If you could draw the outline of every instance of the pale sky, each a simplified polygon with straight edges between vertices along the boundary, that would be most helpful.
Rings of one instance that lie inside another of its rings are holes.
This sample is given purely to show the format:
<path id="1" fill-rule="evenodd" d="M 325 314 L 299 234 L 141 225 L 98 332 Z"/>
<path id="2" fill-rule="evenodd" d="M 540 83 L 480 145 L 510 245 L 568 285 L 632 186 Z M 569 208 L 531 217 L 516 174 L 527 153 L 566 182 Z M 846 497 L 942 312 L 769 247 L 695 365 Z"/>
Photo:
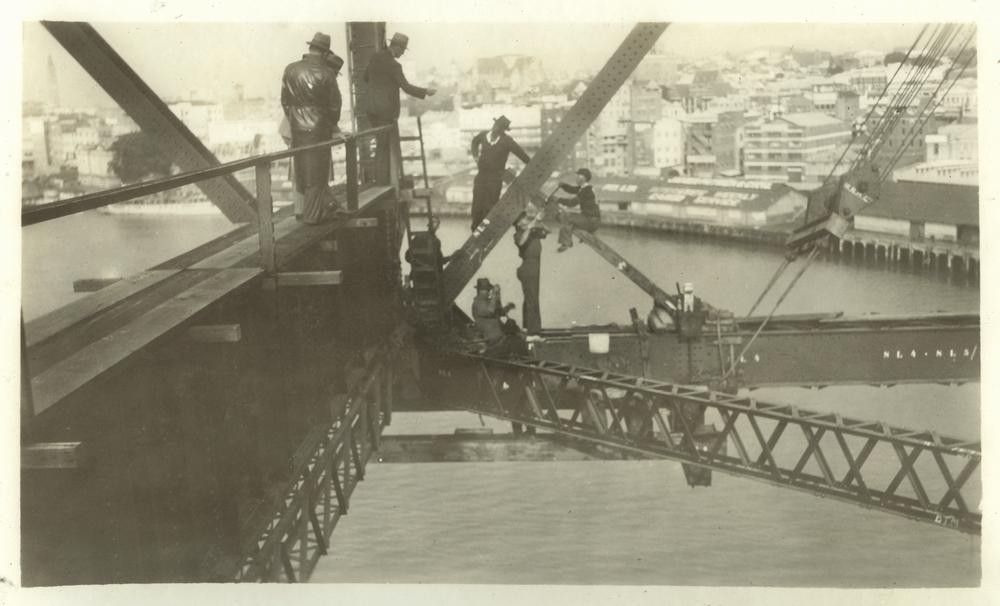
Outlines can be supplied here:
<path id="1" fill-rule="evenodd" d="M 156 92 L 165 97 L 184 97 L 192 90 L 211 92 L 221 99 L 230 95 L 236 82 L 243 83 L 248 96 L 259 96 L 277 90 L 283 67 L 306 51 L 305 43 L 316 30 L 331 34 L 338 54 L 344 55 L 344 23 L 144 23 L 99 23 L 94 26 Z M 404 57 L 422 69 L 432 66 L 445 67 L 454 60 L 465 67 L 476 58 L 507 53 L 529 54 L 539 57 L 547 68 L 592 71 L 599 69 L 631 28 L 629 23 L 510 24 L 388 23 L 388 32 L 401 31 L 410 35 L 410 49 Z M 813 48 L 838 52 L 867 49 L 882 50 L 908 46 L 919 31 L 920 24 L 703 24 L 684 23 L 671 25 L 659 42 L 665 52 L 695 56 L 747 51 L 762 46 Z M 46 94 L 46 62 L 50 54 L 57 68 L 62 105 L 81 106 L 112 103 L 89 77 L 37 22 L 24 25 L 24 98 L 41 100 Z"/>

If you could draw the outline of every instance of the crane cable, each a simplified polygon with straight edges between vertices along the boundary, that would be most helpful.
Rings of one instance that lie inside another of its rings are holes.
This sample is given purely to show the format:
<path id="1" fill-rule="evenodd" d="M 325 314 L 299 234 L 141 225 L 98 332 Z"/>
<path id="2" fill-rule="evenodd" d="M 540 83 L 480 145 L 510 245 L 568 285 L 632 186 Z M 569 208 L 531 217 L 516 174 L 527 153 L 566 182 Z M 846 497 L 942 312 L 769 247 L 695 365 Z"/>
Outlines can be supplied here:
<path id="1" fill-rule="evenodd" d="M 723 374 L 722 379 L 724 380 L 730 376 L 736 369 L 743 359 L 744 356 L 767 325 L 782 303 L 805 272 L 818 255 L 820 248 L 816 246 L 808 255 L 805 263 L 789 283 L 768 314 L 758 327 L 753 335 L 736 358 L 734 364 Z"/>
<path id="2" fill-rule="evenodd" d="M 894 94 L 887 109 L 894 107 L 900 101 L 906 99 L 907 105 L 921 88 L 932 72 L 938 57 L 943 56 L 950 47 L 960 29 L 947 25 L 942 28 L 936 27 L 925 45 L 919 61 L 912 63 L 900 87 Z M 818 255 L 820 248 L 814 245 L 802 267 L 789 283 L 770 311 L 736 359 L 734 364 L 723 374 L 723 380 L 729 377 L 737 368 L 746 353 L 756 340 L 785 299 Z M 852 168 L 856 167 L 864 156 L 864 150 L 873 148 L 872 141 L 875 140 L 879 150 L 884 143 L 884 135 L 894 129 L 899 120 L 899 116 L 892 116 L 888 111 L 881 116 L 865 146 L 852 163 Z M 795 258 L 786 258 L 773 275 L 749 311 L 747 317 L 751 316 Z M 889 81 L 893 82 L 927 29 L 926 23 Z M 859 133 L 855 133 L 824 182 L 831 178 Z M 865 118 L 862 127 L 868 122 L 877 106 L 889 88 L 887 84 Z M 970 56 L 965 65 L 972 61 Z M 966 40 L 966 46 L 972 36 Z M 948 90 L 955 84 L 956 78 Z M 877 130 L 879 137 L 874 136 Z M 893 164 L 899 159 L 895 157 Z M 948 43 L 943 42 L 948 37 Z"/>
<path id="3" fill-rule="evenodd" d="M 932 108 L 930 102 L 924 106 L 915 118 L 913 127 L 904 135 L 904 140 L 880 176 L 879 182 L 884 181 L 889 176 L 907 148 L 922 130 L 924 125 L 935 113 L 956 83 L 960 80 L 968 66 L 977 54 L 974 49 L 965 60 L 956 74 L 952 79 L 951 74 L 956 66 L 952 64 L 932 94 L 932 99 L 937 98 Z M 974 30 L 966 39 L 959 51 L 958 57 L 964 52 L 975 35 Z M 950 78 L 950 83 L 943 93 L 939 95 L 939 91 Z"/>
<path id="4" fill-rule="evenodd" d="M 900 122 L 904 121 L 909 108 L 932 74 L 941 57 L 950 49 L 962 28 L 950 25 L 946 25 L 928 52 L 921 57 L 917 70 L 913 77 L 896 96 L 897 100 L 889 109 L 896 109 L 894 113 L 889 114 L 889 119 L 876 141 L 867 159 L 874 164 L 879 160 L 882 154 L 891 148 L 886 148 L 887 136 L 895 131 Z M 899 150 L 898 148 L 891 152 L 894 156 Z M 902 139 L 907 139 L 905 134 Z"/>
<path id="5" fill-rule="evenodd" d="M 864 128 L 872 117 L 876 108 L 888 90 L 888 85 L 881 92 L 875 103 L 872 105 L 858 129 L 853 133 L 851 139 L 839 158 L 834 164 L 830 172 L 823 181 L 824 184 L 829 181 L 859 135 L 863 132 Z M 889 81 L 894 81 L 899 72 L 924 34 L 929 25 L 925 23 L 921 30 L 904 57 L 904 60 L 900 62 Z"/>

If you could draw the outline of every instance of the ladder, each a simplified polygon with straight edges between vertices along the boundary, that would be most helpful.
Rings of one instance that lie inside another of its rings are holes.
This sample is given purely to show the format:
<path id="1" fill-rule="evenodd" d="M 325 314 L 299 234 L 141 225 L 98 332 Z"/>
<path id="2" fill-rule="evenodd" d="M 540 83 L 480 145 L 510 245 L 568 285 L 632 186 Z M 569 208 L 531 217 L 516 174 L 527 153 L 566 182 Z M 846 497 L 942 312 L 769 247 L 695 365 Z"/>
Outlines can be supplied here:
<path id="1" fill-rule="evenodd" d="M 433 214 L 421 119 L 417 116 L 417 135 L 400 136 L 400 142 L 419 142 L 419 155 L 405 155 L 401 159 L 404 170 L 407 162 L 420 161 L 422 176 L 423 188 L 414 188 L 413 199 L 424 200 L 426 205 L 427 225 L 425 230 L 414 231 L 411 223 L 409 206 L 404 214 L 408 243 L 406 258 L 411 266 L 408 282 L 410 286 L 409 307 L 413 324 L 422 332 L 429 334 L 444 332 L 447 326 L 447 310 L 449 306 L 445 304 L 443 286 L 443 266 L 440 245 L 432 228 Z"/>

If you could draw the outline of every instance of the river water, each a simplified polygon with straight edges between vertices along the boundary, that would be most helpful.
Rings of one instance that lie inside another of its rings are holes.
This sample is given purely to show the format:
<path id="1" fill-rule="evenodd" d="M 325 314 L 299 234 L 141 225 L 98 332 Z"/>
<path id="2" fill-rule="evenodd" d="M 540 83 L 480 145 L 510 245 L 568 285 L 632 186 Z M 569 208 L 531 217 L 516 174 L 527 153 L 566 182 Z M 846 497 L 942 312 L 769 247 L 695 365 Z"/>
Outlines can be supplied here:
<path id="1" fill-rule="evenodd" d="M 712 488 L 687 488 L 679 464 L 655 461 L 598 462 L 435 464 L 373 464 L 352 500 L 351 512 L 335 530 L 331 554 L 320 560 L 313 582 L 505 583 L 869 587 L 977 586 L 980 578 L 980 540 L 956 532 L 748 480 L 714 474 Z M 26 320 L 71 301 L 73 279 L 125 275 L 150 267 L 232 228 L 223 217 L 115 216 L 86 213 L 23 230 L 23 303 Z M 668 291 L 675 282 L 693 282 L 699 295 L 718 306 L 744 314 L 782 259 L 772 250 L 672 238 L 661 234 L 608 230 L 602 237 Z M 979 290 L 930 277 L 819 261 L 813 264 L 780 309 L 780 313 L 840 311 L 851 313 L 906 313 L 978 311 Z M 757 390 L 754 397 L 967 438 L 979 436 L 979 386 L 904 385 L 887 389 L 853 386 L 811 390 L 792 388 Z M 554 236 L 547 241 L 542 264 L 542 318 L 546 327 L 628 321 L 629 307 L 648 312 L 648 298 L 583 245 L 556 255 Z M 389 433 L 449 433 L 456 427 L 479 426 L 478 418 L 461 413 L 396 414 Z M 520 305 L 516 251 L 508 236 L 487 260 L 480 274 L 502 285 L 506 299 Z M 446 255 L 467 236 L 467 221 L 445 220 L 441 233 Z M 978 501 L 978 478 L 965 494 L 973 507 Z M 473 293 L 467 289 L 458 302 L 468 309 Z"/>

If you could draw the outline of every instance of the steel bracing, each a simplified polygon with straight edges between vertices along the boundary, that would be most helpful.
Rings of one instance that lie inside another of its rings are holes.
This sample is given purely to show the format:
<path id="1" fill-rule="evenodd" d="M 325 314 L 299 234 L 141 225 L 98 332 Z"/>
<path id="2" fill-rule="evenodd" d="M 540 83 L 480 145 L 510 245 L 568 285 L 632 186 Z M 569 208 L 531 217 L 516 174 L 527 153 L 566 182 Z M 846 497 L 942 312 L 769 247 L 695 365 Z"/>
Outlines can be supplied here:
<path id="1" fill-rule="evenodd" d="M 347 514 L 350 498 L 359 481 L 364 479 L 366 465 L 373 451 L 377 450 L 383 428 L 388 422 L 392 392 L 392 350 L 387 348 L 369 363 L 363 376 L 349 394 L 342 415 L 330 424 L 311 433 L 293 458 L 291 480 L 276 507 L 262 510 L 261 517 L 247 524 L 254 530 L 244 535 L 251 538 L 242 547 L 242 559 L 233 580 L 240 582 L 304 582 L 308 580 L 319 558 L 328 553 L 330 537 L 341 517 Z"/>
<path id="2" fill-rule="evenodd" d="M 467 353 L 447 355 L 447 392 L 469 410 L 592 442 L 799 490 L 973 534 L 980 534 L 982 515 L 977 509 L 978 469 L 981 459 L 981 442 L 945 437 L 931 431 L 919 431 L 754 399 L 562 363 L 524 359 L 495 359 Z M 709 431 L 697 422 L 708 414 L 720 420 L 723 429 Z"/>

